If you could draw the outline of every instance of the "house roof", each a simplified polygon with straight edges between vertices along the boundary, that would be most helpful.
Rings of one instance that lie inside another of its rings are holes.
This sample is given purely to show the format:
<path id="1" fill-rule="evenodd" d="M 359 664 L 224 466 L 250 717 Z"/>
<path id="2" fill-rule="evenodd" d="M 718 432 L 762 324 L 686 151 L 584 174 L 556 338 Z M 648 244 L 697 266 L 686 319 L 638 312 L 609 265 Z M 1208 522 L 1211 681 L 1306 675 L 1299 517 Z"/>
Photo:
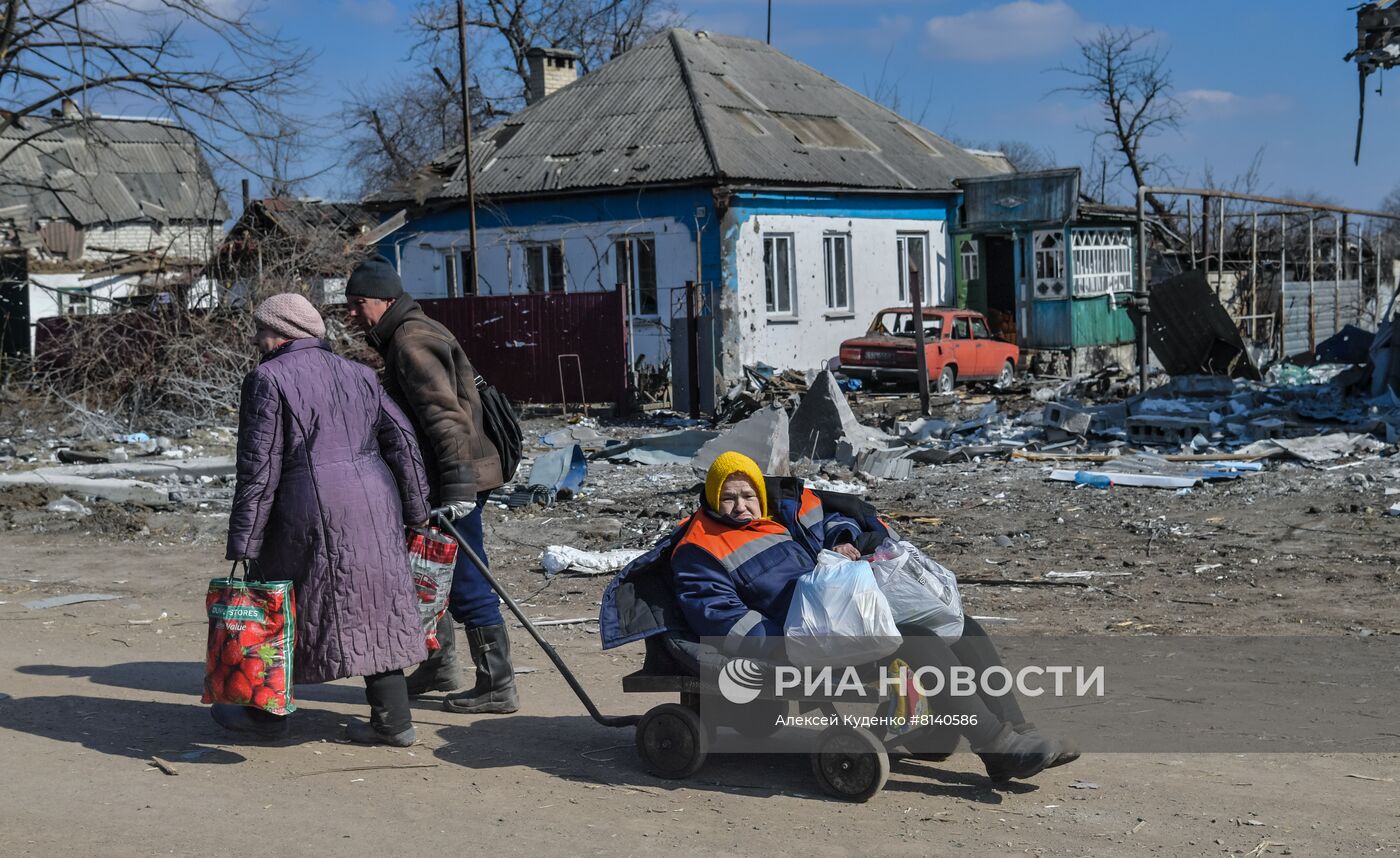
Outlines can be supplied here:
<path id="1" fill-rule="evenodd" d="M 230 232 L 236 232 L 240 227 L 249 228 L 248 220 L 254 212 L 266 218 L 275 228 L 290 234 L 301 230 L 331 227 L 352 235 L 378 225 L 380 219 L 357 203 L 283 197 L 270 197 L 252 201 L 249 208 Z"/>
<path id="2" fill-rule="evenodd" d="M 84 227 L 104 223 L 191 221 L 218 222 L 230 216 L 194 135 L 182 128 L 156 120 L 95 117 L 72 119 L 26 117 L 0 132 L 0 210 L 15 221 L 33 224 L 45 220 L 67 220 Z"/>
<path id="3" fill-rule="evenodd" d="M 535 195 L 552 192 L 705 181 L 906 191 L 955 191 L 953 179 L 999 173 L 997 166 L 920 127 L 832 79 L 759 41 L 671 28 L 528 107 L 472 140 L 477 193 L 486 196 Z M 428 199 L 453 199 L 467 195 L 459 146 L 440 155 L 428 169 Z M 379 202 L 404 197 L 403 191 L 378 195 Z"/>

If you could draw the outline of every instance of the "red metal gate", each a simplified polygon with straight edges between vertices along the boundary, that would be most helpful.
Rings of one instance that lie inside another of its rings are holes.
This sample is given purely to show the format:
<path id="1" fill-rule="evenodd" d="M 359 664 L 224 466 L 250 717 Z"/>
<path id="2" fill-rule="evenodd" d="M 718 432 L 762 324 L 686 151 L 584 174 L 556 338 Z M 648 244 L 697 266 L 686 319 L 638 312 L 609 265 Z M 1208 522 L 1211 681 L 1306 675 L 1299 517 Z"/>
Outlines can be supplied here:
<path id="1" fill-rule="evenodd" d="M 419 300 L 426 314 L 442 323 L 458 338 L 477 371 L 513 401 L 556 403 L 563 401 L 618 402 L 627 400 L 626 332 L 621 291 L 554 294 L 550 293 Z"/>

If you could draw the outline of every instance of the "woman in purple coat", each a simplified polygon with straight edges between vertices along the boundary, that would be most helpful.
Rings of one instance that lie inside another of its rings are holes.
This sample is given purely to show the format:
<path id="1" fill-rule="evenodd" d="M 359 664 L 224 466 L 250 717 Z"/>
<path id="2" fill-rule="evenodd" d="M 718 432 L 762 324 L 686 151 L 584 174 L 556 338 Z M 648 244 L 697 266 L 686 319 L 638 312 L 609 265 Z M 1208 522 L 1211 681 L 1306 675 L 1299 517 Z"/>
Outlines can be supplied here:
<path id="1" fill-rule="evenodd" d="M 372 369 L 334 355 L 324 339 L 324 322 L 309 301 L 297 294 L 279 294 L 266 299 L 253 315 L 257 328 L 254 340 L 263 357 L 242 385 L 237 453 L 237 485 L 230 520 L 226 558 L 250 561 L 255 580 L 292 580 L 298 612 L 295 631 L 294 683 L 319 683 L 350 676 L 365 676 L 371 723 L 352 722 L 347 729 L 351 741 L 408 746 L 416 740 L 403 671 L 427 657 L 407 554 L 405 528 L 428 520 L 427 481 L 411 424 L 383 391 Z M 272 736 L 286 735 L 286 720 L 249 707 L 220 704 L 213 708 L 213 718 L 226 728 Z"/>

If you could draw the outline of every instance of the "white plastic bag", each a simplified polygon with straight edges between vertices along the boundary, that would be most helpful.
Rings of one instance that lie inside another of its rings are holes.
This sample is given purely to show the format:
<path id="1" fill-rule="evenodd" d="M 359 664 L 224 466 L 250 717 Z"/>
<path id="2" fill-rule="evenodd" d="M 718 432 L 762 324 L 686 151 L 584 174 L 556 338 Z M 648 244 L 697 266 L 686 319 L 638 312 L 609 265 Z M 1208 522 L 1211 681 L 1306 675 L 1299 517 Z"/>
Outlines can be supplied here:
<path id="1" fill-rule="evenodd" d="M 788 659 L 798 666 L 857 665 L 879 660 L 893 653 L 902 641 L 888 602 L 875 580 L 869 563 L 863 560 L 852 561 L 832 551 L 824 551 L 819 555 L 817 567 L 797 580 L 785 627 L 785 643 Z"/>
<path id="2" fill-rule="evenodd" d="M 870 564 L 876 581 L 887 598 L 896 621 L 928 628 L 949 643 L 956 642 L 962 635 L 963 611 L 955 574 L 929 558 L 911 543 L 886 540 L 872 556 Z"/>

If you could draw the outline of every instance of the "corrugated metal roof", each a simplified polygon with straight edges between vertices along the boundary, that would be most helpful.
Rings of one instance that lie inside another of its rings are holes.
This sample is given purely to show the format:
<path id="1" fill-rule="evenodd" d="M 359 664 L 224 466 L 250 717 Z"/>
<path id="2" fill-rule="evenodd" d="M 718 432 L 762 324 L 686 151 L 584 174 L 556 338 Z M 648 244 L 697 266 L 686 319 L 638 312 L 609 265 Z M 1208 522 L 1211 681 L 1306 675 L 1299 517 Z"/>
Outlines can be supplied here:
<path id="1" fill-rule="evenodd" d="M 702 180 L 889 190 L 952 191 L 955 179 L 991 175 L 1000 171 L 993 165 L 761 42 L 742 38 L 672 28 L 525 109 L 473 141 L 477 193 L 490 197 Z M 429 168 L 444 180 L 432 198 L 465 197 L 465 181 L 456 175 L 461 156 L 459 147 L 441 154 Z M 384 202 L 403 196 L 392 191 L 377 197 Z"/>
<path id="2" fill-rule="evenodd" d="M 41 220 L 70 220 L 82 225 L 152 220 L 140 204 L 156 204 L 170 220 L 218 222 L 230 216 L 194 136 L 185 129 L 155 121 L 92 117 L 77 122 L 26 116 L 23 127 L 12 126 L 0 134 L 0 208 L 18 204 L 27 205 L 25 220 L 31 224 Z"/>

